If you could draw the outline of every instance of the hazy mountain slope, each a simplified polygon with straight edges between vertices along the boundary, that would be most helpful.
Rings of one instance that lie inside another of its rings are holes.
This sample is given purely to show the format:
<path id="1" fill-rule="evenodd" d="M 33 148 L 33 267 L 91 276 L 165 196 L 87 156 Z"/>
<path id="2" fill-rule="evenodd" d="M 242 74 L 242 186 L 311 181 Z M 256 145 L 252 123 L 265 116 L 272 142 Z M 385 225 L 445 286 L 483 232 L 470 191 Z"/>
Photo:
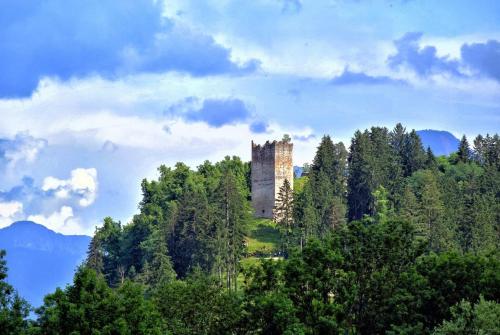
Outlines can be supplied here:
<path id="1" fill-rule="evenodd" d="M 448 155 L 452 153 L 457 151 L 459 143 L 459 139 L 449 132 L 445 131 L 431 130 L 420 130 L 416 132 L 421 138 L 425 149 L 430 146 L 433 152 L 436 156 L 443 155 Z"/>
<path id="2" fill-rule="evenodd" d="M 39 306 L 46 294 L 53 292 L 57 286 L 63 287 L 72 281 L 74 271 L 85 257 L 90 240 L 90 236 L 63 235 L 52 231 L 41 225 L 28 221 L 20 221 L 0 230 L 0 248 L 7 251 L 8 280 L 19 292 L 22 296 L 35 306 Z"/>

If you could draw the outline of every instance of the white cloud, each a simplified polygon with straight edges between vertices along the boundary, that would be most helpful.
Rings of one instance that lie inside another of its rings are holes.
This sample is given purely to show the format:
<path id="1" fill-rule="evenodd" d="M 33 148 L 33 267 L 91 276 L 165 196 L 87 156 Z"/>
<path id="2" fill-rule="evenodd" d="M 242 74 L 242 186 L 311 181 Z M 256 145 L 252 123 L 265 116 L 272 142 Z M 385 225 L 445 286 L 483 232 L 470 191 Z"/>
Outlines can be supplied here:
<path id="1" fill-rule="evenodd" d="M 278 41 L 270 47 L 268 46 L 261 46 L 239 38 L 221 34 L 215 36 L 216 41 L 220 44 L 232 49 L 232 61 L 238 63 L 242 64 L 252 59 L 259 59 L 263 71 L 270 74 L 287 75 L 292 75 L 301 77 L 318 78 L 330 78 L 336 73 L 341 71 L 345 67 L 346 62 L 343 56 L 339 53 L 339 49 L 330 43 L 318 40 L 313 41 L 309 40 Z"/>
<path id="2" fill-rule="evenodd" d="M 78 199 L 79 206 L 86 207 L 92 204 L 96 199 L 98 187 L 97 174 L 97 170 L 93 168 L 86 169 L 82 168 L 78 168 L 71 171 L 71 178 L 64 180 L 50 176 L 45 178 L 43 182 L 42 190 L 46 192 L 53 191 L 56 197 L 62 199 L 66 199 L 72 196 L 76 196 Z"/>
<path id="3" fill-rule="evenodd" d="M 59 211 L 55 211 L 47 216 L 41 214 L 35 215 L 29 215 L 28 220 L 41 224 L 50 229 L 56 232 L 64 234 L 84 234 L 88 233 L 82 226 L 79 219 L 75 217 L 73 212 L 73 208 L 69 206 L 62 206 Z"/>
<path id="4" fill-rule="evenodd" d="M 500 33 L 491 33 L 489 34 L 472 34 L 452 36 L 441 37 L 441 36 L 424 35 L 422 38 L 421 47 L 430 46 L 436 47 L 437 56 L 441 57 L 448 56 L 451 58 L 457 59 L 461 57 L 461 48 L 464 44 L 477 43 L 484 43 L 491 39 L 498 40 L 500 39 Z"/>
<path id="5" fill-rule="evenodd" d="M 238 155 L 245 159 L 250 159 L 249 144 L 252 139 L 272 139 L 276 136 L 281 137 L 283 133 L 298 133 L 311 131 L 305 126 L 271 125 L 271 134 L 254 134 L 249 131 L 247 122 L 217 128 L 213 128 L 201 122 L 191 123 L 163 115 L 163 109 L 189 96 L 195 96 L 201 100 L 209 98 L 218 99 L 236 97 L 257 107 L 257 114 L 261 113 L 258 104 L 262 101 L 257 98 L 260 93 L 249 90 L 247 84 L 252 84 L 254 80 L 269 84 L 266 78 L 252 78 L 240 88 L 237 78 L 191 78 L 177 74 L 168 74 L 160 77 L 152 75 L 132 77 L 122 81 L 111 82 L 96 78 L 72 81 L 69 85 L 46 79 L 37 94 L 21 103 L 12 101 L 0 101 L 0 111 L 9 125 L 18 125 L 24 122 L 24 126 L 48 139 L 52 146 L 64 146 L 71 142 L 72 147 L 81 146 L 101 151 L 104 143 L 110 143 L 121 149 L 117 151 L 105 150 L 106 154 L 114 156 L 137 150 L 147 151 L 149 156 L 168 164 L 181 160 L 191 164 L 201 163 L 206 159 L 221 159 L 226 155 Z M 61 198 L 68 197 L 59 178 L 48 178 L 46 188 L 59 189 L 53 193 Z M 0 123 L 0 133 L 10 131 Z M 50 110 L 44 109 L 47 104 L 51 106 Z M 20 107 L 25 115 L 20 117 Z M 118 99 L 108 99 L 111 95 Z M 300 161 L 306 158 L 297 156 Z M 281 89 L 276 87 L 277 95 Z M 264 119 L 268 124 L 273 121 Z"/>
<path id="6" fill-rule="evenodd" d="M 14 168 L 19 162 L 33 163 L 36 159 L 40 151 L 47 145 L 47 141 L 43 139 L 33 137 L 27 132 L 21 132 L 16 134 L 12 140 L 3 140 L 0 144 L 0 154 L 3 150 L 3 155 L 7 162 L 10 168 Z"/>
<path id="7" fill-rule="evenodd" d="M 8 226 L 12 223 L 20 219 L 22 215 L 23 211 L 23 203 L 16 201 L 9 202 L 0 202 L 0 228 Z"/>

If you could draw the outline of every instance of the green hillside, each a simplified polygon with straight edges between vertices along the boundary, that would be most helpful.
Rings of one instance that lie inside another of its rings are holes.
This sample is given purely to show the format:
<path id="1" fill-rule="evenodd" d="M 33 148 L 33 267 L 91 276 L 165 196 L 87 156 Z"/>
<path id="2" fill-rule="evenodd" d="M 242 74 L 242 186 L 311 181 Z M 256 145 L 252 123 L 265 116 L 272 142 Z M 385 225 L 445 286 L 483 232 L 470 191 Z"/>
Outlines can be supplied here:
<path id="1" fill-rule="evenodd" d="M 245 237 L 247 248 L 247 257 L 269 257 L 278 252 L 280 241 L 280 235 L 275 223 L 271 219 L 252 218 L 248 226 L 247 236 Z"/>

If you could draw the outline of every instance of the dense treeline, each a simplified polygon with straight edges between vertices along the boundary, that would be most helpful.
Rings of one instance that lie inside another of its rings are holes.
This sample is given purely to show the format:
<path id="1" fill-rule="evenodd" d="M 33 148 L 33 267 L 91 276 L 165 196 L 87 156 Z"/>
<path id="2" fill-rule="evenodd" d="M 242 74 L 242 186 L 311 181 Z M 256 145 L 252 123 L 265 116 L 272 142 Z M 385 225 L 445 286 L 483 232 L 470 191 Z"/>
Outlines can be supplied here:
<path id="1" fill-rule="evenodd" d="M 246 254 L 245 235 L 250 216 L 250 165 L 235 157 L 213 164 L 206 162 L 194 171 L 180 162 L 173 169 L 161 165 L 158 180 L 141 182 L 143 197 L 138 213 L 127 226 L 108 217 L 95 232 L 86 261 L 77 272 L 73 284 L 46 297 L 44 305 L 37 309 L 38 320 L 26 323 L 27 305 L 7 286 L 1 286 L 0 327 L 7 334 L 251 334 L 500 334 L 500 252 L 500 136 L 478 136 L 471 147 L 464 136 L 457 151 L 448 157 L 435 157 L 429 148 L 424 149 L 418 135 L 399 124 L 392 131 L 379 127 L 355 133 L 348 151 L 343 143 L 334 143 L 328 135 L 322 138 L 312 163 L 294 191 L 285 182 L 277 198 L 275 221 L 281 233 L 280 257 L 264 259 L 249 267 L 241 268 L 241 260 Z M 0 263 L 0 286 L 5 276 L 5 266 Z"/>
<path id="2" fill-rule="evenodd" d="M 127 278 L 140 282 L 148 286 L 155 286 L 164 280 L 170 281 L 177 276 L 183 278 L 197 267 L 205 273 L 215 275 L 228 289 L 236 289 L 239 261 L 244 253 L 244 227 L 249 215 L 248 199 L 250 192 L 248 183 L 250 170 L 249 164 L 235 157 L 228 158 L 214 165 L 207 161 L 194 172 L 180 162 L 173 169 L 163 166 L 159 168 L 160 178 L 156 181 L 143 180 L 142 185 L 143 198 L 139 206 L 140 213 L 133 217 L 131 224 L 124 226 L 110 218 L 106 218 L 102 227 L 97 229 L 89 249 L 88 266 L 105 276 L 108 284 L 113 287 L 118 286 Z"/>
<path id="3" fill-rule="evenodd" d="M 409 132 L 399 123 L 392 131 L 378 127 L 355 133 L 348 154 L 342 142 L 335 145 L 327 135 L 321 140 L 305 186 L 294 196 L 294 231 L 306 239 L 312 236 L 321 238 L 347 221 L 360 220 L 366 217 L 400 218 L 413 224 L 419 236 L 428 243 L 428 251 L 451 251 L 480 253 L 497 250 L 500 242 L 500 172 L 500 141 L 498 135 L 475 138 L 472 150 L 464 137 L 456 153 L 448 157 L 434 157 L 429 147 L 426 151 L 415 131 Z"/>

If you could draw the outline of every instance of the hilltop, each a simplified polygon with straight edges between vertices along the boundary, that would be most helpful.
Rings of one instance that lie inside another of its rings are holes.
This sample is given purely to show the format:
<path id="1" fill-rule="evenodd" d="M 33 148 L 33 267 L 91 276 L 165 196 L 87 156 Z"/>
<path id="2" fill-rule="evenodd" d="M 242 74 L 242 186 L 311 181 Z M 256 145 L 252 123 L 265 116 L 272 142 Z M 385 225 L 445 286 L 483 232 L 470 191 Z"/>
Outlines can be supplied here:
<path id="1" fill-rule="evenodd" d="M 457 151 L 460 140 L 451 133 L 447 131 L 435 130 L 428 129 L 426 130 L 420 130 L 416 133 L 420 136 L 424 148 L 430 147 L 434 154 L 438 156 L 444 155 L 448 155 L 452 153 Z"/>
<path id="2" fill-rule="evenodd" d="M 38 306 L 42 304 L 44 295 L 55 290 L 56 287 L 63 287 L 72 281 L 75 270 L 85 258 L 87 250 L 91 237 L 81 235 L 62 235 L 34 222 L 28 221 L 18 221 L 5 228 L 0 229 L 0 248 L 7 250 L 8 281 L 33 306 Z"/>

